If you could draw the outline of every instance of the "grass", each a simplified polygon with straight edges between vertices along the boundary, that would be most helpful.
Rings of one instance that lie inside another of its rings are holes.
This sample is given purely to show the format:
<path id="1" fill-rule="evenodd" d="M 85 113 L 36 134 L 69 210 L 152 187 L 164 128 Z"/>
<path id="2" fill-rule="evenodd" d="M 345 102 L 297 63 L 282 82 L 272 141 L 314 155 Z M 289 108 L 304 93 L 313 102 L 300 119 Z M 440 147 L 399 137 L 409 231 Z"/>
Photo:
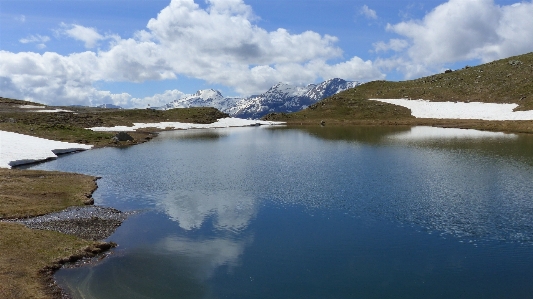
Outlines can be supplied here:
<path id="1" fill-rule="evenodd" d="M 20 224 L 8 223 L 0 223 L 0 298 L 24 299 L 29 298 L 50 298 L 54 297 L 52 290 L 45 284 L 49 283 L 48 278 L 43 273 L 43 269 L 52 265 L 58 261 L 67 257 L 83 252 L 86 247 L 91 245 L 93 242 L 82 240 L 75 237 L 62 234 L 57 232 L 33 230 L 26 227 Z"/>
<path id="2" fill-rule="evenodd" d="M 228 115 L 213 108 L 180 108 L 162 111 L 147 109 L 129 109 L 125 110 L 82 107 L 54 107 L 73 111 L 75 113 L 67 112 L 50 113 L 36 112 L 31 112 L 32 109 L 20 109 L 19 105 L 41 105 L 35 103 L 0 97 L 0 130 L 14 132 L 54 140 L 90 144 L 97 146 L 105 146 L 109 145 L 114 134 L 107 132 L 94 132 L 85 128 L 96 127 L 131 126 L 136 123 L 182 122 L 197 123 L 211 123 Z M 151 138 L 149 132 L 144 131 L 136 134 L 136 143 L 144 142 L 146 138 Z"/>
<path id="3" fill-rule="evenodd" d="M 0 169 L 0 206 L 0 219 L 19 218 L 24 218 L 32 216 L 42 215 L 67 208 L 67 207 L 83 205 L 90 201 L 91 195 L 96 188 L 95 177 L 77 174 L 43 171 L 31 171 L 11 169 Z"/>
<path id="4" fill-rule="evenodd" d="M 533 52 L 522 55 L 508 58 L 477 66 L 430 76 L 419 79 L 399 82 L 379 81 L 370 82 L 349 90 L 345 91 L 312 105 L 307 109 L 292 114 L 271 114 L 264 117 L 269 120 L 285 121 L 292 125 L 303 124 L 317 124 L 323 121 L 327 123 L 352 125 L 357 124 L 400 125 L 433 125 L 481 129 L 488 130 L 520 132 L 533 133 L 533 121 L 499 121 L 417 119 L 411 116 L 410 110 L 404 107 L 368 100 L 373 98 L 392 99 L 404 98 L 421 99 L 432 101 L 451 101 L 499 103 L 514 103 L 518 104 L 517 110 L 533 110 Z"/>
<path id="5" fill-rule="evenodd" d="M 29 229 L 21 224 L 0 222 L 0 298 L 52 298 L 58 296 L 58 290 L 50 287 L 50 278 L 51 272 L 73 256 L 82 256 L 102 243 L 83 240 L 76 237 L 55 232 Z M 84 175 L 42 171 L 0 169 L 0 218 L 6 219 L 35 216 L 61 210 L 70 206 L 84 205 L 96 188 L 95 178 Z"/>

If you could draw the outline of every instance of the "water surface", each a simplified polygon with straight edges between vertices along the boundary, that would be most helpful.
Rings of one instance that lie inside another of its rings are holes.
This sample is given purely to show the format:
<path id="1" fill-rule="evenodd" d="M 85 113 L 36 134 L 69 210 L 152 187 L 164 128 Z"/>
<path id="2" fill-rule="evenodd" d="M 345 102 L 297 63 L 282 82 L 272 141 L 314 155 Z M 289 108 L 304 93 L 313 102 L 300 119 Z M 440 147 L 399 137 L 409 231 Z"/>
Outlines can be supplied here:
<path id="1" fill-rule="evenodd" d="M 276 129 L 259 127 L 165 132 L 151 142 L 127 148 L 105 148 L 63 157 L 34 168 L 79 172 L 101 176 L 94 196 L 97 204 L 125 210 L 144 210 L 126 221 L 109 239 L 120 244 L 111 257 L 94 266 L 57 272 L 59 283 L 79 298 L 527 298 L 533 291 L 533 140 L 530 136 L 451 129 L 387 127 Z"/>

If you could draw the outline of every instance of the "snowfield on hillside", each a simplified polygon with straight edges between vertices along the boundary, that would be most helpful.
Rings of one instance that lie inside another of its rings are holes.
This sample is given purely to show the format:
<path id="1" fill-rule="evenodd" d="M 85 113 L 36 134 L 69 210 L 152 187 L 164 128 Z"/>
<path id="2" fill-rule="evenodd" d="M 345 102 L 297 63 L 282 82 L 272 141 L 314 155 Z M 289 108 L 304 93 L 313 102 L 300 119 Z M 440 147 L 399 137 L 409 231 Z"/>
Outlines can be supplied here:
<path id="1" fill-rule="evenodd" d="M 14 166 L 42 161 L 57 158 L 57 155 L 67 153 L 91 149 L 92 145 L 79 144 L 56 141 L 15 133 L 0 131 L 0 168 L 10 168 Z"/>
<path id="2" fill-rule="evenodd" d="M 515 104 L 503 104 L 475 102 L 432 102 L 425 100 L 397 99 L 370 99 L 372 100 L 402 106 L 411 110 L 411 114 L 417 118 L 450 119 L 472 119 L 500 121 L 509 120 L 533 120 L 533 111 L 512 111 L 519 105 Z"/>

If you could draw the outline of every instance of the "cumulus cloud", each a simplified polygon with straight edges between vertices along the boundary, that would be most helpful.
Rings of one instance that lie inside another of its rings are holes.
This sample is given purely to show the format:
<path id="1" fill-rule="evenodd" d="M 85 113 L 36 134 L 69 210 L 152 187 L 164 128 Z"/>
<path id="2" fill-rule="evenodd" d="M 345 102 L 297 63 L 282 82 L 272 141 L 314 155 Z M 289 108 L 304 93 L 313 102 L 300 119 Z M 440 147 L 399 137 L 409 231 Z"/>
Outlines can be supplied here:
<path id="1" fill-rule="evenodd" d="M 360 13 L 369 19 L 377 19 L 377 15 L 376 11 L 371 9 L 366 5 L 365 5 L 360 9 Z"/>
<path id="2" fill-rule="evenodd" d="M 497 6 L 493 0 L 451 0 L 436 7 L 421 20 L 412 20 L 388 25 L 386 29 L 401 36 L 404 42 L 398 44 L 402 47 L 394 49 L 395 41 L 383 42 L 375 44 L 375 50 L 392 49 L 396 51 L 406 48 L 402 53 L 403 59 L 394 58 L 388 61 L 379 62 L 394 65 L 393 61 L 406 63 L 395 65 L 409 78 L 429 73 L 441 68 L 446 64 L 460 61 L 477 60 L 485 62 L 514 55 L 522 54 L 533 50 L 533 35 L 530 30 L 533 26 L 533 2 L 524 2 L 507 6 Z"/>
<path id="3" fill-rule="evenodd" d="M 99 34 L 96 28 L 80 26 L 82 25 L 72 24 L 68 25 L 62 22 L 61 27 L 63 27 L 59 31 L 60 34 L 63 34 L 77 40 L 84 42 L 86 48 L 94 48 L 99 41 L 106 39 L 106 37 Z"/>
<path id="4" fill-rule="evenodd" d="M 141 102 L 157 103 L 168 98 L 165 93 L 144 99 L 134 98 L 126 94 L 113 94 L 95 89 L 92 84 L 99 81 L 126 82 L 172 79 L 183 76 L 205 80 L 209 83 L 228 86 L 245 95 L 262 92 L 278 82 L 304 84 L 334 77 L 365 81 L 384 77 L 371 61 L 364 61 L 357 57 L 344 59 L 342 50 L 336 46 L 338 38 L 311 31 L 294 33 L 282 28 L 270 32 L 253 23 L 257 18 L 250 7 L 241 0 L 207 0 L 207 8 L 202 8 L 192 0 L 174 0 L 156 16 L 148 21 L 146 29 L 136 32 L 132 39 L 100 34 L 97 29 L 76 24 L 61 24 L 58 33 L 83 42 L 88 49 L 98 46 L 98 50 L 62 55 L 55 53 L 40 54 L 27 52 L 15 53 L 0 51 L 0 75 L 17 93 L 17 97 L 51 104 L 59 102 L 63 104 L 96 104 L 109 102 L 127 107 L 132 105 L 147 106 Z M 104 48 L 99 45 L 104 41 L 108 42 Z M 334 65 L 329 61 L 337 61 Z"/>

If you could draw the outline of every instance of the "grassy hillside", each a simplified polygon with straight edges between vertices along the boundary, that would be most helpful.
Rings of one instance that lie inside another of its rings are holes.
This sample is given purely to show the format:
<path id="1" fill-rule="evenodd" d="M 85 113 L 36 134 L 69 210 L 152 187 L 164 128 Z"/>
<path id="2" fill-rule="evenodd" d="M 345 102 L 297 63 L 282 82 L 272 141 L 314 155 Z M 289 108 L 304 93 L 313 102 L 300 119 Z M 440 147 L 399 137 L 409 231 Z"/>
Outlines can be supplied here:
<path id="1" fill-rule="evenodd" d="M 410 114 L 410 110 L 402 107 L 367 100 L 373 98 L 393 99 L 400 98 L 423 99 L 433 101 L 474 101 L 496 103 L 515 103 L 519 105 L 518 110 L 533 110 L 533 52 L 522 55 L 508 58 L 481 65 L 407 81 L 398 82 L 378 81 L 371 82 L 343 92 L 317 103 L 302 111 L 290 114 L 268 114 L 265 119 L 286 121 L 293 124 L 302 123 L 316 123 L 322 120 L 335 123 L 386 123 L 397 122 L 406 124 L 413 123 L 428 123 L 428 120 L 414 120 Z M 435 120 L 436 123 L 453 123 L 449 121 Z M 476 121 L 461 121 L 461 123 L 468 123 Z"/>
<path id="2" fill-rule="evenodd" d="M 134 123 L 156 123 L 168 121 L 173 122 L 206 123 L 211 123 L 228 115 L 213 108 L 187 108 L 162 111 L 147 109 L 130 109 L 124 110 L 81 107 L 47 107 L 47 109 L 60 108 L 76 112 L 45 113 L 41 112 L 31 112 L 32 109 L 24 109 L 19 107 L 23 105 L 42 105 L 39 104 L 0 97 L 0 130 L 8 131 L 56 140 L 91 144 L 99 146 L 108 145 L 114 134 L 105 132 L 94 132 L 85 128 L 91 127 L 106 126 L 110 127 L 120 125 L 130 126 Z M 147 135 L 142 133 L 130 133 L 141 143 Z"/>

